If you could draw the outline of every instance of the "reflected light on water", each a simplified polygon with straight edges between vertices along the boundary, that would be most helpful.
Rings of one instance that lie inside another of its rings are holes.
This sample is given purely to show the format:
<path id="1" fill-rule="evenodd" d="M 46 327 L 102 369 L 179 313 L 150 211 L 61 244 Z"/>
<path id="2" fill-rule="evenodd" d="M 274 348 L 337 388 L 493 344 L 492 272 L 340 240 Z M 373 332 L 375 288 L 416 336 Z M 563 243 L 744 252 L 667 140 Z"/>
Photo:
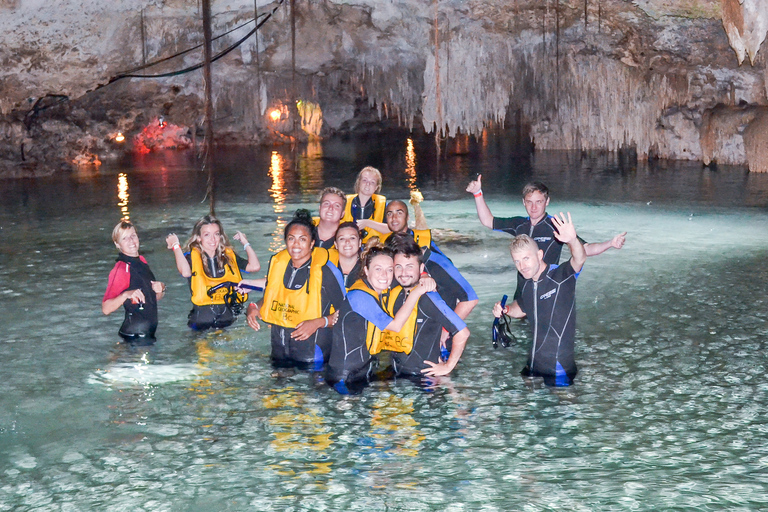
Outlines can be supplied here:
<path id="1" fill-rule="evenodd" d="M 127 177 L 126 173 L 120 173 L 118 176 L 118 196 L 119 202 L 117 203 L 120 208 L 121 218 L 125 220 L 129 220 L 130 216 L 128 208 L 129 196 L 129 189 Z"/>
<path id="2" fill-rule="evenodd" d="M 415 183 L 416 181 L 416 155 L 413 140 L 409 137 L 406 142 L 406 166 L 405 171 L 408 176 L 407 181 L 409 189 L 413 190 L 417 190 Z"/>
<path id="3" fill-rule="evenodd" d="M 281 250 L 284 246 L 282 232 L 286 223 L 280 215 L 285 212 L 286 191 L 285 182 L 283 174 L 284 159 L 276 150 L 271 153 L 269 175 L 272 180 L 272 184 L 269 190 L 270 195 L 274 201 L 273 208 L 274 212 L 278 215 L 276 221 L 276 228 L 273 233 L 272 240 L 270 244 L 270 251 L 275 253 Z"/>

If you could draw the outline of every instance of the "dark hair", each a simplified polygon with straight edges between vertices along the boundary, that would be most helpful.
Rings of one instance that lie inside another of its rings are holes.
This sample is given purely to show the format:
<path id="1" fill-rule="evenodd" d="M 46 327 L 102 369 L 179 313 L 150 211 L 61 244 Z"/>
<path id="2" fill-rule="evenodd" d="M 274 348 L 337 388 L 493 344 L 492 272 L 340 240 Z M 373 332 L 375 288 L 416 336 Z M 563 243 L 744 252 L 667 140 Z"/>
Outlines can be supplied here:
<path id="1" fill-rule="evenodd" d="M 366 268 L 366 270 L 375 256 L 384 255 L 393 258 L 394 255 L 391 249 L 383 245 L 378 237 L 372 237 L 366 244 L 360 258 L 361 262 L 361 268 Z"/>
<path id="2" fill-rule="evenodd" d="M 528 195 L 534 192 L 538 191 L 548 199 L 549 197 L 549 190 L 547 186 L 542 183 L 537 181 L 533 181 L 525 185 L 522 192 L 523 199 Z"/>
<path id="3" fill-rule="evenodd" d="M 334 240 L 335 240 L 341 230 L 344 229 L 350 228 L 354 229 L 358 232 L 358 236 L 360 236 L 360 231 L 356 223 L 352 221 L 348 221 L 340 224 L 339 225 L 334 236 Z"/>
<path id="4" fill-rule="evenodd" d="M 406 233 L 394 233 L 390 235 L 385 244 L 386 247 L 392 250 L 394 255 L 401 254 L 407 257 L 417 257 L 420 264 L 422 261 L 422 249 L 414 239 L 413 236 Z"/>
<path id="5" fill-rule="evenodd" d="M 284 227 L 284 240 L 286 240 L 289 232 L 292 227 L 296 225 L 300 225 L 306 228 L 310 234 L 316 245 L 318 241 L 317 229 L 313 222 L 311 214 L 308 209 L 297 209 L 291 221 Z"/>

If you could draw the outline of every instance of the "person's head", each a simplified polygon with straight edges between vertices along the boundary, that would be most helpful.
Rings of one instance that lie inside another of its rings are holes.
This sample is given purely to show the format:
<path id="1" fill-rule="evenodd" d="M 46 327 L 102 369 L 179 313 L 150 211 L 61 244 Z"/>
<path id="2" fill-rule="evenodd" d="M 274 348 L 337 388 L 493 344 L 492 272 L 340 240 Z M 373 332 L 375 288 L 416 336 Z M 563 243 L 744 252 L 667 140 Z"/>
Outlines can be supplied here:
<path id="1" fill-rule="evenodd" d="M 396 233 L 406 231 L 408 226 L 408 208 L 404 201 L 394 200 L 388 203 L 385 210 L 385 221 L 391 232 Z"/>
<path id="2" fill-rule="evenodd" d="M 548 188 L 542 182 L 529 182 L 523 189 L 523 204 L 528 214 L 532 221 L 537 222 L 543 218 L 546 213 L 546 209 L 550 201 Z"/>
<path id="3" fill-rule="evenodd" d="M 519 235 L 514 238 L 510 244 L 510 253 L 512 258 L 519 273 L 526 279 L 530 279 L 537 278 L 545 266 L 543 259 L 543 252 L 532 238 L 527 235 Z"/>
<path id="4" fill-rule="evenodd" d="M 372 166 L 365 166 L 358 174 L 354 187 L 357 194 L 369 197 L 381 191 L 382 179 L 380 171 Z"/>
<path id="5" fill-rule="evenodd" d="M 349 221 L 340 224 L 335 235 L 335 245 L 341 257 L 348 258 L 358 257 L 360 253 L 361 243 L 361 237 L 356 223 Z"/>
<path id="6" fill-rule="evenodd" d="M 201 251 L 206 253 L 209 257 L 215 257 L 217 260 L 224 256 L 225 249 L 230 246 L 221 223 L 217 218 L 211 215 L 206 215 L 197 221 L 192 230 L 192 234 L 187 244 L 189 248 L 196 248 Z"/>
<path id="7" fill-rule="evenodd" d="M 114 227 L 112 234 L 112 239 L 119 251 L 128 256 L 134 257 L 138 257 L 139 253 L 139 239 L 134 226 L 129 220 L 123 220 Z"/>
<path id="8" fill-rule="evenodd" d="M 385 245 L 393 251 L 394 255 L 393 259 L 394 263 L 394 276 L 398 283 L 404 288 L 408 289 L 418 284 L 423 267 L 422 258 L 422 250 L 411 235 L 403 233 L 393 233 L 387 240 Z"/>
<path id="9" fill-rule="evenodd" d="M 361 260 L 362 270 L 369 284 L 377 293 L 381 293 L 390 287 L 392 282 L 394 265 L 392 251 L 383 245 L 377 237 L 373 237 L 367 244 L 361 256 Z"/>
<path id="10" fill-rule="evenodd" d="M 321 193 L 320 199 L 319 214 L 321 221 L 325 221 L 333 223 L 338 223 L 343 216 L 346 203 L 346 196 L 343 191 L 335 187 L 326 187 Z"/>
<path id="11" fill-rule="evenodd" d="M 300 209 L 295 212 L 293 219 L 286 226 L 284 230 L 284 240 L 286 244 L 286 248 L 294 266 L 299 266 L 304 263 L 309 259 L 317 237 L 317 232 L 312 220 L 310 212 L 305 209 Z"/>

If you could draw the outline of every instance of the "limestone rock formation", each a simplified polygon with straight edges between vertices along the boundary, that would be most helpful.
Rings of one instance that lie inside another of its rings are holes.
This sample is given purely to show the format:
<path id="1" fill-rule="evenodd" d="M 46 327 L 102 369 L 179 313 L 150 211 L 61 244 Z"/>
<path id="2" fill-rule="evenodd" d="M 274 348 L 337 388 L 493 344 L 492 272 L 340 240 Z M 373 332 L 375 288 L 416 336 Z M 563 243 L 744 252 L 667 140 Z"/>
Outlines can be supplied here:
<path id="1" fill-rule="evenodd" d="M 763 46 L 768 30 L 768 0 L 351 0 L 295 0 L 296 12 L 291 14 L 289 0 L 214 0 L 214 53 L 222 55 L 213 65 L 215 132 L 218 143 L 250 144 L 357 129 L 381 118 L 451 137 L 473 135 L 514 122 L 539 149 L 632 150 L 639 156 L 725 162 L 762 169 L 765 156 L 755 114 L 768 104 L 768 67 Z M 161 116 L 195 142 L 201 134 L 203 88 L 201 71 L 181 72 L 201 62 L 202 28 L 198 2 L 186 0 L 139 0 L 55 2 L 32 0 L 0 0 L 0 168 L 44 172 L 105 157 L 131 145 L 115 146 L 113 133 L 122 132 L 129 142 Z M 291 46 L 292 16 L 296 27 L 295 54 Z M 254 35 L 254 16 L 264 23 Z M 120 74 L 155 78 L 128 77 L 109 83 Z"/>

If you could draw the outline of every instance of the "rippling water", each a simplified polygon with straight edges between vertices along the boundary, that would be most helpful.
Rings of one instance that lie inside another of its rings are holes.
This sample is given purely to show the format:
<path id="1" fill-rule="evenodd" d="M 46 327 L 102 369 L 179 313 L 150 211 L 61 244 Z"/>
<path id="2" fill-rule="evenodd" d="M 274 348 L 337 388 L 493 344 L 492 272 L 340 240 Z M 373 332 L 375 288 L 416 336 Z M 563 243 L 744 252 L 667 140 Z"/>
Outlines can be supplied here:
<path id="1" fill-rule="evenodd" d="M 208 211 L 203 199 L 206 177 L 187 153 L 155 155 L 65 177 L 2 182 L 0 217 L 0 510 L 383 510 L 756 510 L 768 507 L 768 390 L 766 344 L 768 177 L 731 169 L 708 170 L 696 165 L 619 166 L 609 158 L 551 153 L 522 157 L 496 138 L 471 146 L 468 154 L 436 160 L 430 140 L 416 140 L 411 152 L 404 135 L 365 140 L 332 140 L 292 155 L 287 151 L 231 151 L 218 155 L 217 211 L 229 233 L 245 231 L 264 264 L 279 246 L 282 226 L 297 206 L 316 206 L 316 194 L 325 184 L 350 188 L 357 170 L 370 163 L 384 170 L 386 195 L 406 198 L 409 187 L 419 187 L 425 195 L 424 212 L 441 246 L 476 287 L 481 302 L 467 321 L 473 336 L 455 374 L 425 391 L 406 381 L 377 383 L 355 396 L 339 396 L 315 374 L 270 367 L 268 332 L 255 333 L 240 321 L 225 331 L 194 334 L 185 327 L 190 295 L 163 243 L 167 232 L 188 233 L 195 219 Z M 486 198 L 497 216 L 522 214 L 519 190 L 532 176 L 549 183 L 553 196 L 550 212 L 571 211 L 582 238 L 596 242 L 629 230 L 626 248 L 588 260 L 577 287 L 579 376 L 571 389 L 530 388 L 519 376 L 528 342 L 525 325 L 516 323 L 517 345 L 493 351 L 489 338 L 492 303 L 515 286 L 506 236 L 481 228 L 464 185 L 475 172 L 484 172 Z M 141 351 L 117 343 L 118 315 L 102 317 L 99 305 L 115 255 L 109 232 L 126 211 L 138 225 L 143 251 L 158 278 L 168 283 L 156 346 Z"/>

